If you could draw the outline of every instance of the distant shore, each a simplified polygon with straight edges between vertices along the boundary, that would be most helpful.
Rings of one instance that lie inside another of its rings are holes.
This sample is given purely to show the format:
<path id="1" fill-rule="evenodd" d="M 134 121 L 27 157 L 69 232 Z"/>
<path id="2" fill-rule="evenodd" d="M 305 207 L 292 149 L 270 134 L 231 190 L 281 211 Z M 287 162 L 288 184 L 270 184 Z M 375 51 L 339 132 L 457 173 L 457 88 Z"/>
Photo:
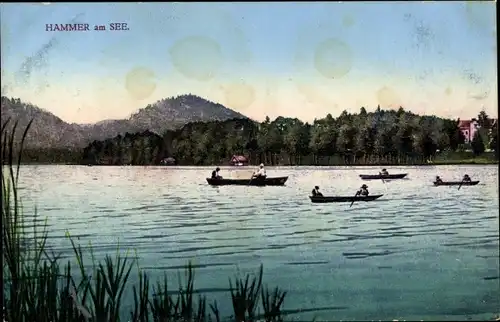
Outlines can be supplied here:
<path id="1" fill-rule="evenodd" d="M 298 165 L 288 164 L 267 164 L 268 167 L 284 167 L 288 166 L 297 167 L 378 167 L 392 167 L 421 166 L 437 166 L 460 165 L 498 165 L 500 161 L 496 160 L 483 159 L 479 158 L 474 160 L 463 160 L 443 161 L 439 161 L 417 164 L 390 164 L 386 163 L 374 164 L 338 164 L 334 163 L 330 164 L 302 164 Z M 155 167 L 159 166 L 164 167 L 186 166 L 193 167 L 213 167 L 217 166 L 230 167 L 236 169 L 245 169 L 258 167 L 259 164 L 242 166 L 233 166 L 225 164 L 201 165 L 186 164 L 166 165 L 148 164 L 150 165 L 129 165 L 123 164 L 119 165 L 97 164 L 90 164 L 92 165 L 77 163 L 54 163 L 32 162 L 22 162 L 21 165 L 68 165 L 91 166 L 104 166 L 102 167 L 116 166 Z"/>

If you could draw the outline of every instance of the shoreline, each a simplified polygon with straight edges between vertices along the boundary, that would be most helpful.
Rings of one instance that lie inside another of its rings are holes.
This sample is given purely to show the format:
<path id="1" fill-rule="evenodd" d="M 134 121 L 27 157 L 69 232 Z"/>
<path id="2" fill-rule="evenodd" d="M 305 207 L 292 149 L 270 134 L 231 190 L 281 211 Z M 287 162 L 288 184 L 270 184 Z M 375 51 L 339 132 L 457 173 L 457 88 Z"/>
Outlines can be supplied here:
<path id="1" fill-rule="evenodd" d="M 271 165 L 269 164 L 265 167 L 378 167 L 426 167 L 439 166 L 462 165 L 498 165 L 499 161 L 485 161 L 475 162 L 453 161 L 448 162 L 440 162 L 416 164 L 331 164 L 327 165 L 307 164 L 295 165 L 283 164 Z M 246 169 L 258 167 L 259 164 L 243 166 L 236 166 L 215 164 L 201 165 L 184 164 L 170 165 L 151 164 L 145 165 L 128 165 L 124 164 L 120 165 L 98 164 L 90 164 L 92 165 L 76 163 L 45 163 L 25 162 L 21 162 L 21 165 L 63 165 L 78 166 L 101 167 L 122 167 L 126 166 L 135 167 L 209 167 L 227 167 L 237 169 Z"/>

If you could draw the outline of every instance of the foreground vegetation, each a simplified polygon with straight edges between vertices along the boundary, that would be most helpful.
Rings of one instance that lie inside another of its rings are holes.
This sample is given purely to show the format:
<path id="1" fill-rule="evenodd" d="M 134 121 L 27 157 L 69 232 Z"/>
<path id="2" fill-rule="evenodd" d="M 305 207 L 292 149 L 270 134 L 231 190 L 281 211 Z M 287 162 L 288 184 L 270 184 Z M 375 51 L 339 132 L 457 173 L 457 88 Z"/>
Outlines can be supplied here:
<path id="1" fill-rule="evenodd" d="M 373 113 L 368 113 L 362 107 L 359 114 L 350 114 L 344 111 L 336 120 L 329 113 L 324 119 L 316 120 L 312 124 L 304 123 L 297 119 L 278 117 L 272 123 L 268 117 L 263 123 L 257 123 L 247 119 L 235 119 L 222 122 L 190 123 L 177 131 L 168 131 L 162 136 L 149 131 L 133 134 L 127 134 L 103 141 L 95 141 L 85 148 L 82 154 L 82 164 L 135 165 L 159 164 L 164 157 L 173 157 L 181 165 L 204 165 L 227 164 L 233 154 L 247 156 L 252 164 L 262 163 L 276 165 L 335 165 L 404 164 L 426 164 L 436 159 L 453 159 L 453 153 L 470 150 L 469 158 L 475 158 L 484 154 L 487 148 L 494 150 L 494 156 L 490 162 L 498 161 L 497 146 L 497 128 L 483 111 L 479 114 L 480 128 L 470 145 L 464 145 L 464 138 L 458 127 L 458 120 L 443 119 L 433 116 L 418 116 L 403 109 L 384 111 L 379 108 Z"/>
<path id="2" fill-rule="evenodd" d="M 209 305 L 204 295 L 195 296 L 194 279 L 194 271 L 190 263 L 186 266 L 184 284 L 179 281 L 180 287 L 177 294 L 171 295 L 171 283 L 165 275 L 163 280 L 153 283 L 150 279 L 148 273 L 139 269 L 136 258 L 118 253 L 115 258 L 107 255 L 104 260 L 96 261 L 92 255 L 92 270 L 89 274 L 86 269 L 84 252 L 68 234 L 74 252 L 76 267 L 72 266 L 71 261 L 63 262 L 61 257 L 50 252 L 47 242 L 47 225 L 37 226 L 37 216 L 32 217 L 32 222 L 28 222 L 22 212 L 18 191 L 19 169 L 21 158 L 14 155 L 14 133 L 17 126 L 13 128 L 12 133 L 7 133 L 6 128 L 7 121 L 2 126 L 2 158 L 6 163 L 2 170 L 2 231 L 3 253 L 3 293 L 4 321 L 25 322 L 95 321 L 99 322 L 132 321 L 152 321 L 156 322 L 177 321 L 220 321 L 222 318 L 216 301 Z M 262 284 L 262 265 L 258 275 L 252 277 L 248 275 L 243 279 L 237 278 L 229 281 L 229 290 L 234 314 L 228 319 L 234 321 L 282 321 L 284 315 L 281 309 L 286 293 L 277 288 L 271 290 Z M 127 295 L 133 297 L 133 305 L 128 313 L 122 303 Z M 137 266 L 138 284 L 129 285 L 134 266 Z M 26 230 L 30 225 L 34 228 L 31 234 Z M 29 128 L 29 124 L 23 135 L 23 142 Z"/>

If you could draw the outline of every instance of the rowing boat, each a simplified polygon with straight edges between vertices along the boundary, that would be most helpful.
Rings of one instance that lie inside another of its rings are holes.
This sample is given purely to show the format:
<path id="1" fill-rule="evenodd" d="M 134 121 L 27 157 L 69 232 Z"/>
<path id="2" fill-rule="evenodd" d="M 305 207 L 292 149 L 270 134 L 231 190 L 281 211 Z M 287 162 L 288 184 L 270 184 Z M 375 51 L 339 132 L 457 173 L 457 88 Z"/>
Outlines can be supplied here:
<path id="1" fill-rule="evenodd" d="M 439 182 L 433 182 L 434 186 L 461 186 L 459 185 L 466 186 L 472 186 L 476 185 L 481 181 L 472 181 L 468 182 L 456 181 L 450 181 L 448 182 L 443 182 L 437 183 Z"/>
<path id="2" fill-rule="evenodd" d="M 217 186 L 232 185 L 255 186 L 283 186 L 289 177 L 287 176 L 283 177 L 268 177 L 264 178 L 242 179 L 224 179 L 226 178 L 221 179 L 207 178 L 206 179 L 209 185 Z"/>
<path id="3" fill-rule="evenodd" d="M 356 197 L 352 196 L 311 196 L 309 197 L 313 203 L 327 203 L 340 202 L 367 201 L 373 201 L 383 196 L 383 194 L 378 194 L 380 195 L 357 196 Z"/>
<path id="4" fill-rule="evenodd" d="M 365 175 L 361 174 L 359 175 L 362 180 L 382 180 L 380 179 L 388 180 L 401 179 L 407 176 L 407 173 L 403 173 L 405 174 L 396 174 L 380 175 L 382 174 L 374 175 Z"/>

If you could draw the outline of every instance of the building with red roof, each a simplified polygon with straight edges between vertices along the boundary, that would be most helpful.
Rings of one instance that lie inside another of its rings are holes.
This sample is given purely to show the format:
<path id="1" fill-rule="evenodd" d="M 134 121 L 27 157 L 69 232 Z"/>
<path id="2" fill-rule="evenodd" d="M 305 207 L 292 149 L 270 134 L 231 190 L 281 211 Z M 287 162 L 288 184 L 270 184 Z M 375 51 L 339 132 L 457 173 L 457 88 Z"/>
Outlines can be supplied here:
<path id="1" fill-rule="evenodd" d="M 230 164 L 234 166 L 241 166 L 248 165 L 248 160 L 245 156 L 239 155 L 233 155 L 230 161 Z"/>

